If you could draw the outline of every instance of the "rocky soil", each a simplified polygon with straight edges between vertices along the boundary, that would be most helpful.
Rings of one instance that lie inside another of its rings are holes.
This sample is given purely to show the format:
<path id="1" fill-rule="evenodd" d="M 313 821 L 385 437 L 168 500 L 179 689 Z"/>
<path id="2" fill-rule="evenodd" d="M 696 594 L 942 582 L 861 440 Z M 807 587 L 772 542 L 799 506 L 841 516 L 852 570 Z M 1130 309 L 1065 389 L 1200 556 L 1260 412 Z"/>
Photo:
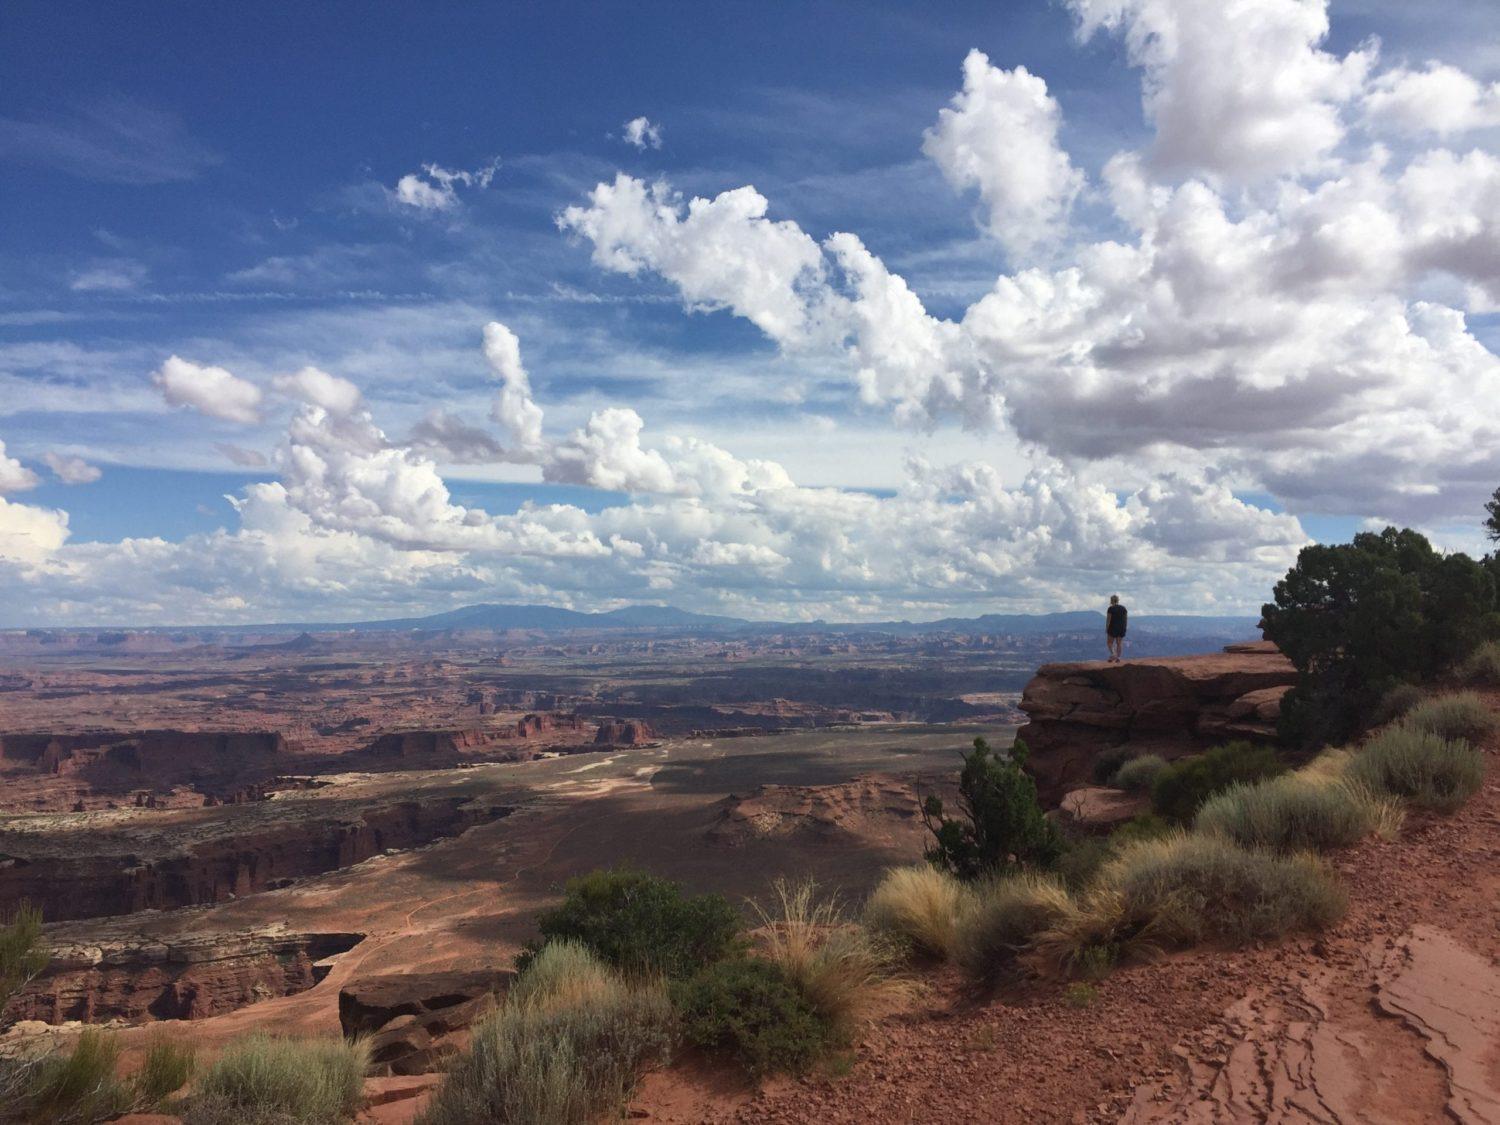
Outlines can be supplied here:
<path id="1" fill-rule="evenodd" d="M 956 975 L 938 975 L 920 1003 L 873 1026 L 845 1077 L 820 1076 L 752 1092 L 655 1075 L 635 1113 L 657 1121 L 882 1123 L 944 1121 L 1096 1123 L 1269 1122 L 1353 1125 L 1357 1123 L 1500 1122 L 1500 762 L 1500 743 L 1492 743 L 1490 779 L 1481 793 L 1451 818 L 1414 813 L 1397 841 L 1369 841 L 1333 858 L 1352 896 L 1348 916 L 1328 932 L 1246 949 L 1200 949 L 1121 969 L 1071 1004 L 1060 985 L 1039 983 L 994 997 L 977 997 Z"/>

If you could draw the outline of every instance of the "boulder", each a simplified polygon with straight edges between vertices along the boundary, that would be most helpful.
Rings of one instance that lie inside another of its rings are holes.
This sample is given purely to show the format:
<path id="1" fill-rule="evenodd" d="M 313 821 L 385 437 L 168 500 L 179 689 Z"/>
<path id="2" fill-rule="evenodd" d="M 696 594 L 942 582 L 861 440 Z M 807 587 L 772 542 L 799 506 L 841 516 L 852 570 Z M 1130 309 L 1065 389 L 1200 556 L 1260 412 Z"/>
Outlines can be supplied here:
<path id="1" fill-rule="evenodd" d="M 1105 787 L 1089 786 L 1070 791 L 1063 797 L 1056 815 L 1062 821 L 1087 831 L 1107 831 L 1121 823 L 1150 810 L 1150 800 L 1148 796 Z"/>
<path id="2" fill-rule="evenodd" d="M 496 995 L 505 991 L 515 976 L 514 970 L 492 969 L 479 971 L 393 974 L 351 982 L 340 991 L 338 1003 L 341 1027 L 345 1036 L 369 1035 L 373 1072 L 385 1075 L 413 1075 L 433 1072 L 459 1047 L 458 1037 L 494 1006 Z"/>

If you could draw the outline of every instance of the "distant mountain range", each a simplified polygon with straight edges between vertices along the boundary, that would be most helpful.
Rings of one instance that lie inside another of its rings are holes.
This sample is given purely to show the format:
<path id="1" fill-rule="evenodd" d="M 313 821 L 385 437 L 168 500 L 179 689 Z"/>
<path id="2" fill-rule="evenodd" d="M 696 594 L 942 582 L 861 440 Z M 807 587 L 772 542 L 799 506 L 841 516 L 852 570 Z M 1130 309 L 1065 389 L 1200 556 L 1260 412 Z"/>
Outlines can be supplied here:
<path id="1" fill-rule="evenodd" d="M 421 617 L 342 623 L 261 625 L 222 630 L 236 632 L 419 631 L 428 632 L 530 630 L 552 632 L 580 630 L 663 631 L 709 633 L 888 633 L 908 635 L 952 633 L 1029 635 L 1096 632 L 1103 628 L 1103 609 L 1039 614 L 988 614 L 972 618 L 947 618 L 926 622 L 895 621 L 842 623 L 814 622 L 770 622 L 696 613 L 668 606 L 635 605 L 597 614 L 539 605 L 481 604 Z M 1159 615 L 1131 617 L 1135 631 L 1159 635 L 1243 638 L 1256 634 L 1256 616 Z"/>

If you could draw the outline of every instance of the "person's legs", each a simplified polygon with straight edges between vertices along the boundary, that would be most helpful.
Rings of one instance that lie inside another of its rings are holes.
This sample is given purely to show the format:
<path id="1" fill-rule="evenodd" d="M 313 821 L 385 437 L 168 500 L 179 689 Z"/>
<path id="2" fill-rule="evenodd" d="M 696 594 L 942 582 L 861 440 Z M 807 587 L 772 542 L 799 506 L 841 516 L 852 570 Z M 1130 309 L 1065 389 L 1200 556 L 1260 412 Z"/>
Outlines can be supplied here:
<path id="1" fill-rule="evenodd" d="M 1113 635 L 1107 635 L 1107 646 L 1109 654 L 1108 662 L 1117 662 L 1119 658 L 1118 648 L 1120 639 Z"/>

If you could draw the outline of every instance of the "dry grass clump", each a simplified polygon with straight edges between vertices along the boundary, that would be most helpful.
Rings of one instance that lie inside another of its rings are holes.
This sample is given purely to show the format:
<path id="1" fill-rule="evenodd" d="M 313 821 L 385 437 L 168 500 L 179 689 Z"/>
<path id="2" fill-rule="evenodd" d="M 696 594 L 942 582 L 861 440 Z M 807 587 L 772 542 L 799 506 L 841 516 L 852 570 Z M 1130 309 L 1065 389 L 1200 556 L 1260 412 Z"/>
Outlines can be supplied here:
<path id="1" fill-rule="evenodd" d="M 1347 779 L 1317 780 L 1295 774 L 1251 785 L 1237 785 L 1209 799 L 1196 814 L 1195 830 L 1227 839 L 1246 848 L 1268 848 L 1279 852 L 1322 851 L 1348 846 L 1378 831 L 1390 836 L 1399 828 L 1401 811 L 1398 803 L 1366 786 Z"/>
<path id="2" fill-rule="evenodd" d="M 626 981 L 578 943 L 552 941 L 537 953 L 501 1008 L 475 1027 L 469 1051 L 457 1061 L 419 1120 L 424 1125 L 468 1125 L 477 1121 L 516 1125 L 584 1125 L 621 1114 L 645 1064 L 670 1050 L 675 1016 L 663 984 Z"/>
<path id="3" fill-rule="evenodd" d="M 1473 692 L 1462 692 L 1430 699 L 1409 711 L 1403 718 L 1400 725 L 1418 731 L 1430 733 L 1449 740 L 1463 740 L 1472 744 L 1482 742 L 1500 730 L 1500 718 L 1486 704 L 1483 699 Z"/>
<path id="4" fill-rule="evenodd" d="M 1460 664 L 1457 670 L 1458 677 L 1462 682 L 1477 686 L 1500 687 L 1500 642 L 1490 641 L 1481 646 Z"/>
<path id="5" fill-rule="evenodd" d="M 964 910 L 968 896 L 966 888 L 954 877 L 929 865 L 923 864 L 889 870 L 867 900 L 864 912 L 865 924 L 873 931 L 893 938 L 920 954 L 947 960 L 953 953 L 959 916 Z"/>
<path id="6" fill-rule="evenodd" d="M 351 1119 L 363 1102 L 363 1082 L 369 1063 L 369 1046 L 362 1040 L 324 1039 L 296 1039 L 256 1033 L 232 1043 L 203 1073 L 183 1118 L 187 1125 L 229 1125 L 235 1123 L 319 1125 L 343 1122 Z"/>
<path id="7" fill-rule="evenodd" d="M 115 1078 L 120 1052 L 119 1043 L 111 1034 L 87 1027 L 70 1050 L 27 1056 L 8 1055 L 0 1059 L 0 1122 L 22 1121 L 77 1125 L 102 1121 L 130 1112 L 150 1113 L 160 1110 L 168 1097 L 183 1087 L 193 1073 L 196 1053 L 192 1047 L 164 1037 L 152 1040 L 140 1069 L 126 1081 Z"/>
<path id="8" fill-rule="evenodd" d="M 1055 878 L 1032 874 L 1022 874 L 990 880 L 976 887 L 971 901 L 960 917 L 953 946 L 954 958 L 965 971 L 982 980 L 993 980 L 1014 971 L 1038 934 L 1055 925 L 1076 908 L 1064 885 Z"/>
<path id="9" fill-rule="evenodd" d="M 1050 925 L 1034 937 L 1027 960 L 1039 970 L 1048 976 L 1102 978 L 1118 963 L 1148 959 L 1160 953 L 1156 922 L 1148 913 L 1134 914 L 1119 890 L 1097 881 L 1081 896 L 1072 900 Z"/>
<path id="10" fill-rule="evenodd" d="M 892 944 L 863 927 L 850 923 L 836 899 L 819 899 L 815 881 L 789 882 L 779 878 L 772 886 L 773 902 L 769 908 L 753 904 L 761 926 L 759 953 L 777 967 L 810 1001 L 838 1038 L 846 1040 L 882 1006 L 909 991 L 907 984 L 891 975 L 896 956 Z"/>
<path id="11" fill-rule="evenodd" d="M 1322 928 L 1341 917 L 1347 906 L 1347 897 L 1327 869 L 1313 858 L 1247 850 L 1215 835 L 1180 833 L 1130 844 L 1101 870 L 1097 885 L 1083 908 L 1096 916 L 1079 927 L 1087 932 L 1089 924 L 1118 943 L 1145 936 L 1168 943 L 1192 944 L 1210 940 L 1244 941 L 1275 937 L 1293 930 Z"/>
<path id="12" fill-rule="evenodd" d="M 1433 733 L 1403 724 L 1383 732 L 1366 744 L 1350 766 L 1350 777 L 1377 792 L 1405 799 L 1418 806 L 1445 812 L 1456 810 L 1481 788 L 1486 772 L 1485 756 L 1464 741 L 1445 738 Z"/>

